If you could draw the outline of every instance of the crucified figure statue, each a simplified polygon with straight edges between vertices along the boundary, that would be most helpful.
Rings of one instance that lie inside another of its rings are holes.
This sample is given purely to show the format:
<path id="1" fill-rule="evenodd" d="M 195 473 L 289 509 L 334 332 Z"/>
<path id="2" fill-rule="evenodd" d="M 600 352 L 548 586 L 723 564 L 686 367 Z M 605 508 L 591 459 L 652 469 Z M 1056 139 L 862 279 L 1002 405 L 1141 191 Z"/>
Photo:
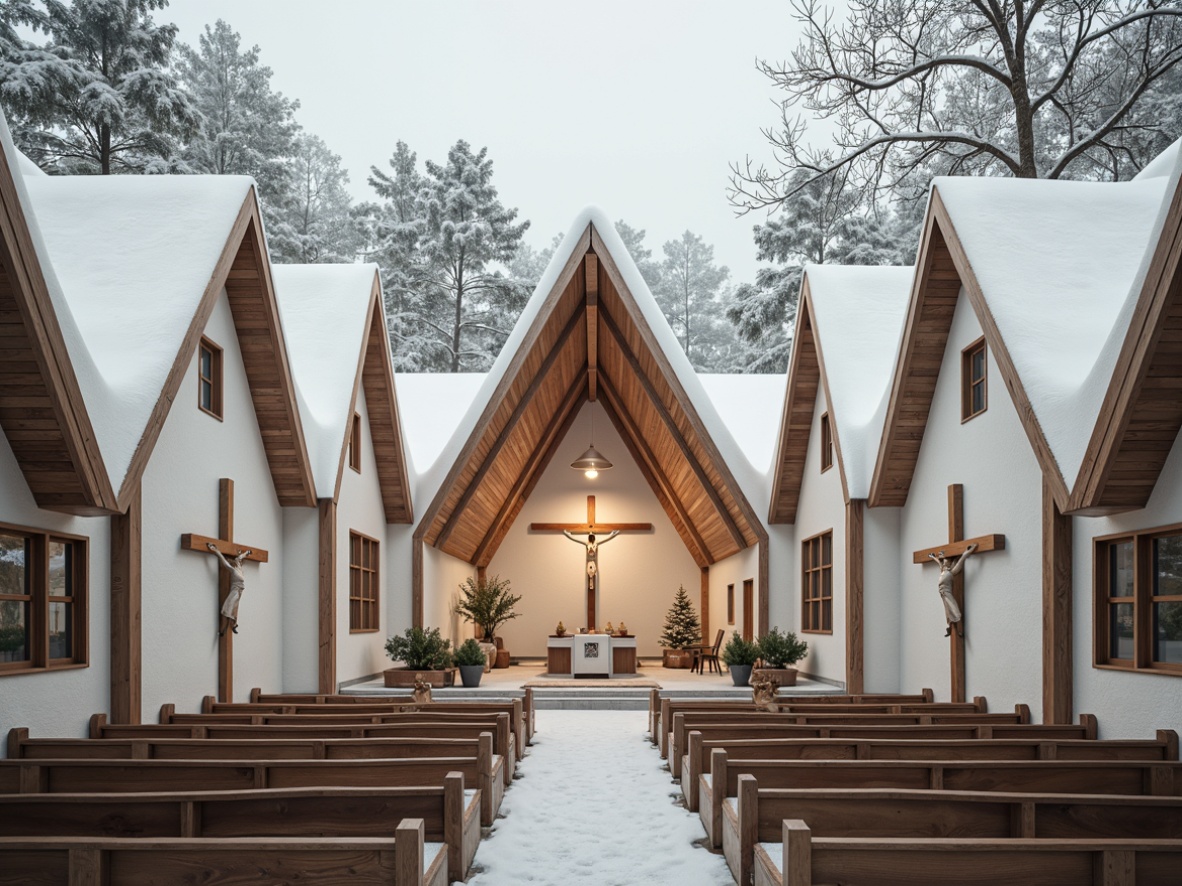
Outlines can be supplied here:
<path id="1" fill-rule="evenodd" d="M 219 632 L 219 636 L 224 635 L 227 626 L 231 626 L 233 633 L 237 634 L 238 610 L 242 595 L 245 589 L 245 580 L 242 565 L 243 560 L 251 554 L 253 550 L 247 549 L 242 551 L 232 560 L 227 560 L 214 543 L 207 543 L 208 549 L 217 556 L 222 566 L 228 569 L 231 573 L 230 590 L 221 609 L 221 615 L 227 620 Z"/>
<path id="2" fill-rule="evenodd" d="M 945 636 L 950 636 L 953 626 L 962 621 L 962 613 L 953 594 L 953 578 L 961 573 L 965 559 L 971 555 L 977 548 L 977 544 L 970 544 L 955 562 L 945 557 L 943 551 L 927 555 L 939 564 L 940 570 L 938 581 L 938 590 L 944 605 L 947 623 L 947 628 Z M 958 628 L 958 635 L 963 636 L 963 630 Z"/>
<path id="3" fill-rule="evenodd" d="M 588 590 L 594 590 L 597 571 L 597 551 L 599 546 L 608 542 L 621 533 L 619 530 L 614 530 L 598 540 L 593 531 L 588 533 L 585 541 L 568 530 L 563 530 L 563 534 L 571 540 L 586 547 L 586 572 L 588 579 Z"/>

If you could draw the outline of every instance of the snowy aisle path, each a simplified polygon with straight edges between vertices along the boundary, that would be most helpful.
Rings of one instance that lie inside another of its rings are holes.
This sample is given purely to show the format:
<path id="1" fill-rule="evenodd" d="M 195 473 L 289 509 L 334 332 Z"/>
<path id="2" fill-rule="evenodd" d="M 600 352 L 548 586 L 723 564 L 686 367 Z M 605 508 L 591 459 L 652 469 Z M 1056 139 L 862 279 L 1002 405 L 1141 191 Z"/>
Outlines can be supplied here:
<path id="1" fill-rule="evenodd" d="M 552 884 L 556 886 L 723 886 L 734 883 L 723 858 L 693 844 L 705 838 L 699 817 L 674 802 L 681 794 L 647 736 L 645 711 L 537 711 L 537 734 L 501 809 L 505 819 L 498 820 L 491 836 L 483 840 L 474 861 L 478 872 L 467 881 L 474 886 L 514 886 L 518 884 Z"/>

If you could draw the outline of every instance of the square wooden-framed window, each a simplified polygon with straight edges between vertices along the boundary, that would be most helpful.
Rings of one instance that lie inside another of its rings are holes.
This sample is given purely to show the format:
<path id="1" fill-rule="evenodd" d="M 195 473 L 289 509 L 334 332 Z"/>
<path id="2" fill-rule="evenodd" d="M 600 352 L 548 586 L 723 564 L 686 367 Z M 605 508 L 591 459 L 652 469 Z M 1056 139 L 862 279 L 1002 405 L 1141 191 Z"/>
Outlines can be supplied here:
<path id="1" fill-rule="evenodd" d="M 350 535 L 350 598 L 350 632 L 373 632 L 379 630 L 379 541 L 351 530 Z"/>
<path id="2" fill-rule="evenodd" d="M 735 588 L 734 584 L 727 584 L 727 623 L 732 627 L 735 623 Z"/>
<path id="3" fill-rule="evenodd" d="M 202 337 L 198 351 L 198 378 L 199 408 L 203 411 L 219 420 L 223 419 L 223 350 L 208 338 Z"/>
<path id="4" fill-rule="evenodd" d="M 362 464 L 361 429 L 361 418 L 358 413 L 354 413 L 351 423 L 348 450 L 348 460 L 350 468 L 359 474 L 361 472 Z"/>
<path id="5" fill-rule="evenodd" d="M 967 421 L 987 410 L 987 351 L 985 338 L 983 336 L 962 351 L 962 422 Z"/>
<path id="6" fill-rule="evenodd" d="M 87 606 L 88 574 L 88 539 L 0 523 L 0 675 L 88 666 L 88 619 Z"/>
<path id="7" fill-rule="evenodd" d="M 832 563 L 833 541 L 832 529 L 802 541 L 802 631 L 814 633 L 832 633 L 833 602 L 832 597 Z"/>
<path id="8" fill-rule="evenodd" d="M 825 412 L 821 417 L 820 422 L 821 445 L 820 460 L 821 472 L 824 473 L 832 467 L 834 459 L 832 430 L 829 413 Z"/>
<path id="9" fill-rule="evenodd" d="M 1094 586 L 1093 649 L 1095 666 L 1155 673 L 1182 675 L 1182 524 L 1094 539 Z"/>

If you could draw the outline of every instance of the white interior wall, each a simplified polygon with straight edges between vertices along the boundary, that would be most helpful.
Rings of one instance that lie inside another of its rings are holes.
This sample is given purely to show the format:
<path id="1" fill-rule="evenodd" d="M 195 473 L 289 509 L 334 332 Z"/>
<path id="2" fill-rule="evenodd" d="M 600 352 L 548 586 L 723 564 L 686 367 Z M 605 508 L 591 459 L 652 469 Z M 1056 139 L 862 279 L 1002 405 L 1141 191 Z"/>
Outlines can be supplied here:
<path id="1" fill-rule="evenodd" d="M 89 667 L 18 675 L 0 675 L 0 736 L 13 727 L 28 727 L 32 736 L 86 737 L 89 714 L 109 711 L 110 609 L 110 520 L 105 517 L 79 517 L 43 510 L 36 505 L 6 438 L 0 430 L 0 522 L 31 529 L 54 531 L 88 538 L 88 612 Z M 0 749 L 0 757 L 6 753 L 4 744 Z"/>
<path id="2" fill-rule="evenodd" d="M 1102 738 L 1152 738 L 1156 729 L 1171 729 L 1182 732 L 1182 677 L 1160 674 L 1125 672 L 1094 667 L 1092 647 L 1093 615 L 1093 538 L 1125 532 L 1141 531 L 1182 523 L 1182 446 L 1177 439 L 1146 508 L 1108 517 L 1074 517 L 1073 548 L 1074 602 L 1073 623 L 1074 710 L 1097 714 Z"/>
<path id="3" fill-rule="evenodd" d="M 798 631 L 800 623 L 800 607 L 797 595 L 799 580 L 795 577 L 798 566 L 795 542 L 795 526 L 786 524 L 767 525 L 769 552 L 769 624 Z"/>
<path id="4" fill-rule="evenodd" d="M 758 635 L 758 607 L 759 599 L 758 576 L 758 546 L 752 546 L 710 566 L 709 577 L 710 629 L 707 641 L 712 644 L 719 628 L 724 630 L 724 642 L 735 630 L 742 632 L 744 614 L 743 599 L 743 580 L 753 580 L 756 635 Z M 734 623 L 727 620 L 727 585 L 734 585 Z"/>
<path id="5" fill-rule="evenodd" d="M 637 639 L 639 656 L 656 656 L 662 653 L 658 643 L 665 616 L 681 584 L 698 610 L 700 603 L 700 571 L 601 407 L 585 405 L 489 565 L 488 575 L 511 579 L 513 591 L 523 597 L 517 608 L 522 616 L 504 625 L 499 632 L 513 656 L 545 656 L 547 639 L 561 619 L 569 631 L 586 626 L 585 549 L 558 533 L 530 533 L 530 522 L 586 522 L 586 495 L 595 494 L 599 522 L 651 522 L 654 531 L 623 533 L 599 548 L 599 626 L 623 620 Z M 591 409 L 595 409 L 595 445 L 615 466 L 592 481 L 568 466 L 585 451 L 591 436 Z"/>
<path id="6" fill-rule="evenodd" d="M 203 696 L 217 692 L 217 651 L 219 612 L 217 602 L 217 560 L 211 555 L 179 550 L 180 534 L 187 532 L 216 536 L 218 525 L 218 479 L 227 476 L 235 481 L 235 540 L 269 550 L 270 563 L 244 562 L 246 585 L 239 612 L 239 632 L 234 639 L 234 701 L 246 701 L 252 686 L 273 692 L 281 688 L 283 556 L 283 521 L 257 423 L 228 303 L 223 289 L 206 328 L 206 335 L 224 350 L 224 421 L 219 421 L 197 408 L 196 352 L 191 357 L 181 388 L 166 420 L 143 479 L 143 704 L 145 718 L 152 722 L 161 703 L 175 702 L 178 711 L 196 710 Z"/>
<path id="7" fill-rule="evenodd" d="M 1002 711 L 1017 703 L 1028 703 L 1035 718 L 1041 717 L 1041 472 L 992 353 L 988 357 L 988 411 L 961 424 L 961 351 L 981 336 L 980 325 L 963 290 L 957 305 L 907 503 L 900 514 L 900 590 L 901 691 L 916 692 L 922 687 L 934 688 L 937 700 L 946 700 L 950 693 L 950 656 L 943 607 L 937 592 L 936 564 L 912 565 L 911 552 L 940 544 L 948 538 L 947 486 L 956 482 L 964 485 L 964 522 L 966 538 L 995 532 L 1006 535 L 1006 550 L 978 555 L 965 562 L 966 612 L 966 696 L 985 695 L 992 710 Z"/>
<path id="8" fill-rule="evenodd" d="M 840 472 L 835 447 L 833 467 L 821 473 L 821 441 L 820 418 L 828 409 L 823 386 L 818 388 L 806 457 L 795 529 L 796 566 L 792 586 L 794 590 L 790 624 L 780 626 L 794 631 L 809 644 L 807 657 L 797 665 L 802 672 L 838 682 L 845 683 L 846 570 L 845 557 L 845 504 Z M 831 633 L 807 632 L 802 631 L 802 611 L 803 591 L 800 561 L 803 541 L 826 531 L 832 531 L 833 620 Z"/>
<path id="9" fill-rule="evenodd" d="M 452 610 L 459 597 L 458 586 L 467 579 L 476 575 L 475 567 L 464 561 L 424 544 L 423 570 L 424 626 L 429 629 L 439 627 L 444 638 L 450 639 L 454 647 L 474 635 L 471 625 L 462 621 Z M 390 633 L 402 633 L 410 623 L 393 627 Z"/>
<path id="10" fill-rule="evenodd" d="M 385 518 L 364 390 L 358 392 L 356 411 L 361 415 L 362 463 L 360 474 L 348 466 L 344 467 L 338 504 L 337 575 L 337 678 L 341 683 L 377 673 L 389 665 L 385 650 L 387 614 L 382 596 L 379 592 L 379 627 L 376 632 L 356 633 L 349 631 L 349 598 L 350 530 L 355 531 L 379 541 L 379 589 L 388 571 L 388 546 L 385 542 Z"/>

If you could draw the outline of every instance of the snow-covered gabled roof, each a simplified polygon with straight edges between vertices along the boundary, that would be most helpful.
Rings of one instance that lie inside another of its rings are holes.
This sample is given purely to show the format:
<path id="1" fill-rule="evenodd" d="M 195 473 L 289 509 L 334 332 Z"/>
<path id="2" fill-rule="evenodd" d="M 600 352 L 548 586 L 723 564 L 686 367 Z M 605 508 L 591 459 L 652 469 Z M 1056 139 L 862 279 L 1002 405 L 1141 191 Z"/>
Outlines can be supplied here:
<path id="1" fill-rule="evenodd" d="M 963 287 L 973 306 L 998 369 L 1005 380 L 1031 445 L 1061 509 L 1067 509 L 1069 490 L 1079 471 L 1163 225 L 1163 205 L 1169 205 L 1171 179 L 1155 176 L 1129 182 L 1112 183 L 994 178 L 938 178 L 933 182 L 919 264 L 919 274 L 908 317 L 871 498 L 873 506 L 904 503 L 926 420 L 917 428 L 903 429 L 900 416 L 926 415 L 936 381 L 936 372 L 916 372 L 916 360 L 934 360 L 933 337 L 946 340 L 953 307 Z M 923 340 L 929 357 L 917 358 L 915 344 Z"/>
<path id="2" fill-rule="evenodd" d="M 757 471 L 770 477 L 779 420 L 773 405 L 782 401 L 787 377 L 776 373 L 725 373 L 711 374 L 699 373 L 697 377 L 706 392 L 720 419 L 744 454 L 747 462 Z"/>
<path id="3" fill-rule="evenodd" d="M 476 565 L 486 565 L 527 496 L 531 479 L 543 471 L 580 404 L 593 397 L 600 400 L 637 456 L 640 467 L 695 560 L 703 567 L 766 539 L 766 532 L 747 499 L 766 495 L 766 478 L 750 465 L 716 411 L 608 217 L 594 207 L 581 213 L 558 250 L 464 418 L 434 465 L 424 477 L 423 492 L 434 497 L 415 530 L 416 543 L 425 542 Z M 766 601 L 766 581 L 761 579 L 761 598 Z"/>
<path id="4" fill-rule="evenodd" d="M 817 391 L 823 388 L 845 501 L 868 498 L 889 396 L 889 388 L 914 276 L 914 267 L 808 265 L 803 276 L 792 357 L 780 428 L 769 517 L 770 522 L 794 522 L 802 484 Z"/>
<path id="5" fill-rule="evenodd" d="M 408 460 L 414 467 L 415 496 L 421 500 L 427 497 L 419 485 L 425 475 L 430 475 L 439 465 L 440 457 L 452 440 L 460 423 L 471 407 L 486 377 L 486 373 L 441 373 L 404 373 L 398 376 L 399 405 L 405 428 Z"/>
<path id="6" fill-rule="evenodd" d="M 410 488 L 386 334 L 378 267 L 373 264 L 326 264 L 274 265 L 272 271 L 318 498 L 338 500 L 358 393 L 365 386 L 368 424 L 378 467 L 378 477 L 388 522 L 410 522 L 411 514 Z"/>

